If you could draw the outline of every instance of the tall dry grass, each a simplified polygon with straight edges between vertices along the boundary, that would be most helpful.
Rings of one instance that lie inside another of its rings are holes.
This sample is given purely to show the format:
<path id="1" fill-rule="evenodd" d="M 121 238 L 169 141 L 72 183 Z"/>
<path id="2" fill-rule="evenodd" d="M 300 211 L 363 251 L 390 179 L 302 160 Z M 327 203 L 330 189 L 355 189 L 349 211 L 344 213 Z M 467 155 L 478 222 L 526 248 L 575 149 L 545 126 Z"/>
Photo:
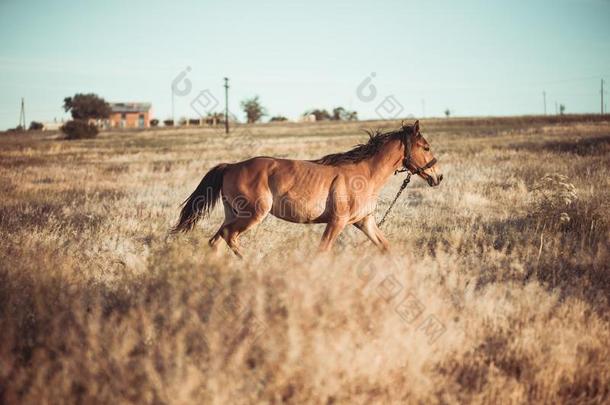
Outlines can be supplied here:
<path id="1" fill-rule="evenodd" d="M 532 118 L 423 121 L 423 129 L 443 167 L 446 180 L 440 188 L 431 189 L 422 181 L 413 182 L 383 228 L 393 246 L 393 254 L 383 257 L 354 229 L 347 229 L 330 255 L 315 255 L 322 227 L 287 224 L 271 217 L 242 238 L 247 260 L 238 262 L 226 248 L 213 255 L 206 242 L 222 218 L 220 210 L 190 235 L 168 238 L 167 231 L 176 218 L 178 206 L 212 165 L 260 154 L 308 159 L 349 147 L 364 138 L 360 128 L 396 125 L 392 122 L 297 126 L 289 124 L 242 127 L 228 137 L 208 129 L 107 133 L 94 140 L 58 141 L 51 135 L 1 138 L 0 160 L 0 397 L 2 402 L 278 403 L 463 403 L 604 403 L 610 398 L 610 273 L 608 248 L 610 124 L 583 116 L 558 120 Z M 402 180 L 396 176 L 384 190 L 378 211 L 384 210 Z"/>

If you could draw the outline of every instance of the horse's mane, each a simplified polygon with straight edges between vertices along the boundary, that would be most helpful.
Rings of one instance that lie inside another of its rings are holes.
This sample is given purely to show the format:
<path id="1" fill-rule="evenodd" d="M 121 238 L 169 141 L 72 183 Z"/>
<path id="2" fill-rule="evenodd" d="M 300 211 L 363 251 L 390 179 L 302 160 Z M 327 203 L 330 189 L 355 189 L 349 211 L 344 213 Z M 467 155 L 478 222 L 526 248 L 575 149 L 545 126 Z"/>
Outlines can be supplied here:
<path id="1" fill-rule="evenodd" d="M 369 139 L 367 143 L 358 144 L 352 149 L 345 152 L 330 154 L 312 161 L 312 162 L 326 165 L 331 165 L 335 166 L 339 165 L 359 162 L 377 154 L 382 147 L 389 141 L 395 139 L 399 136 L 403 136 L 406 134 L 411 134 L 413 129 L 412 126 L 406 126 L 396 131 L 381 132 L 380 130 L 366 130 L 365 132 L 369 135 Z"/>

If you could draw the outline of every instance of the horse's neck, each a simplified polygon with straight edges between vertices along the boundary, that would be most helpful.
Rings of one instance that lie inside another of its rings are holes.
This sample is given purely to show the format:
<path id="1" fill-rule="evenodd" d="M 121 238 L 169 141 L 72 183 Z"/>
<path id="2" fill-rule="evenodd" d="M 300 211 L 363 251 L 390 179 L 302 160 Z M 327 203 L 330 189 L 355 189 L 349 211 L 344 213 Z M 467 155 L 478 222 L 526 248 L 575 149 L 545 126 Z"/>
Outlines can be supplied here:
<path id="1" fill-rule="evenodd" d="M 402 167 L 402 163 L 404 156 L 404 146 L 400 140 L 394 140 L 389 142 L 381 148 L 377 154 L 361 162 L 361 163 L 369 174 L 370 181 L 372 181 L 374 190 L 377 191 L 383 186 L 396 171 Z"/>

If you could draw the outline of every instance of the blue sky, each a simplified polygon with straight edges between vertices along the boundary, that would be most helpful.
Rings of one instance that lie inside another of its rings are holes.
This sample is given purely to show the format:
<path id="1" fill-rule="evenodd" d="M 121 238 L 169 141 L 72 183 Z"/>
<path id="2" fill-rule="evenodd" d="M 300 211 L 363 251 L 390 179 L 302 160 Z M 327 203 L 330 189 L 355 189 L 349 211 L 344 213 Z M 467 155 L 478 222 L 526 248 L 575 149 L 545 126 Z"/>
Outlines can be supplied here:
<path id="1" fill-rule="evenodd" d="M 547 111 L 554 113 L 554 102 L 565 104 L 567 112 L 600 112 L 600 78 L 610 79 L 610 0 L 450 1 L 311 1 L 306 2 L 274 1 L 70 1 L 0 0 L 0 130 L 18 125 L 20 97 L 25 97 L 27 121 L 61 119 L 63 98 L 78 92 L 95 92 L 109 101 L 151 101 L 154 115 L 162 120 L 172 115 L 172 81 L 187 68 L 192 90 L 185 96 L 175 95 L 175 116 L 197 116 L 189 104 L 205 89 L 223 105 L 222 77 L 230 77 L 230 110 L 243 118 L 238 101 L 257 94 L 271 115 L 281 114 L 293 119 L 309 108 L 331 108 L 339 105 L 358 111 L 361 118 L 376 118 L 378 114 L 406 116 L 440 116 L 447 107 L 458 116 L 532 114 L 543 113 L 542 91 L 547 92 Z M 384 104 L 390 96 L 395 110 Z M 377 92 L 371 100 L 370 83 Z"/>

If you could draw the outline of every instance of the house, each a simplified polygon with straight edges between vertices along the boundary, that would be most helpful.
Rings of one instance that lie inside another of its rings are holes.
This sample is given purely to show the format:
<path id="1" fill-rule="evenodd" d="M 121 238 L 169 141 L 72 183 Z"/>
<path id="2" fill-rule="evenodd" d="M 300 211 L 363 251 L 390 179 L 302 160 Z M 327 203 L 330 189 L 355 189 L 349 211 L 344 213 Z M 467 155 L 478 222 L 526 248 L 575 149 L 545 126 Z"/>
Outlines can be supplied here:
<path id="1" fill-rule="evenodd" d="M 110 103 L 111 113 L 109 117 L 103 121 L 102 126 L 106 128 L 148 128 L 150 125 L 149 121 L 150 117 L 151 103 L 131 102 L 118 102 L 116 103 Z"/>
<path id="2" fill-rule="evenodd" d="M 45 131 L 56 131 L 60 129 L 60 128 L 64 123 L 63 119 L 59 122 L 55 119 L 54 121 L 44 122 L 41 124 L 43 125 L 42 130 Z"/>
<path id="3" fill-rule="evenodd" d="M 299 117 L 298 122 L 316 122 L 316 116 L 317 115 L 313 114 L 306 113 Z"/>

